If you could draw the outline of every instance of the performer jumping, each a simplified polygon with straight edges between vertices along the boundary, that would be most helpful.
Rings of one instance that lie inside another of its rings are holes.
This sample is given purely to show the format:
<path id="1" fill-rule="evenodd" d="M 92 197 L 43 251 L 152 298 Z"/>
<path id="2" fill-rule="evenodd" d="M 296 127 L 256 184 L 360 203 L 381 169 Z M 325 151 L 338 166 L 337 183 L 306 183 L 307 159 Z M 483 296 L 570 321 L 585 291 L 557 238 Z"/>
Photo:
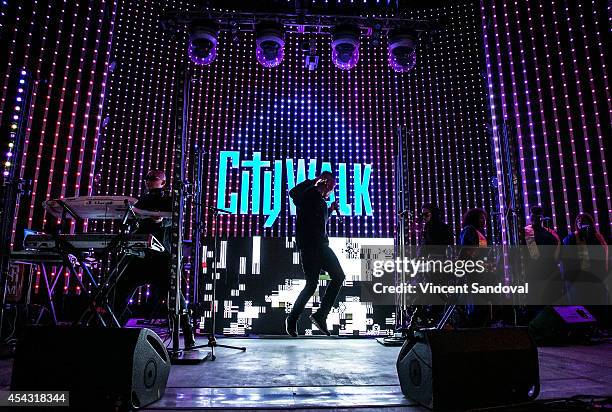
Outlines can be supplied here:
<path id="1" fill-rule="evenodd" d="M 334 210 L 338 210 L 338 201 L 334 201 L 328 209 L 326 201 L 335 188 L 336 182 L 331 172 L 323 171 L 320 176 L 313 180 L 307 180 L 294 187 L 289 193 L 297 208 L 296 235 L 296 241 L 300 254 L 306 280 L 306 284 L 293 305 L 290 315 L 286 319 L 286 330 L 289 335 L 297 337 L 297 324 L 300 316 L 309 300 L 317 289 L 319 280 L 319 274 L 322 269 L 329 273 L 331 280 L 322 299 L 320 308 L 310 316 L 312 323 L 322 332 L 329 336 L 330 333 L 326 325 L 326 320 L 344 281 L 345 275 L 335 254 L 329 246 L 329 242 L 326 232 L 326 224 L 330 215 Z"/>
<path id="2" fill-rule="evenodd" d="M 117 283 L 115 301 L 116 309 L 121 309 L 115 313 L 121 314 L 119 322 L 124 323 L 129 319 L 129 301 L 136 288 L 146 284 L 150 284 L 157 288 L 160 298 L 168 295 L 170 284 L 170 243 L 169 222 L 165 219 L 146 218 L 140 221 L 139 226 L 135 233 L 146 234 L 152 234 L 164 245 L 164 252 L 146 251 L 144 258 L 134 258 L 130 263 L 126 271 Z M 164 191 L 166 180 L 165 173 L 161 170 L 151 170 L 146 174 L 145 183 L 148 192 L 140 198 L 133 207 L 144 210 L 162 212 L 172 211 L 172 200 L 170 195 Z M 185 348 L 193 347 L 195 342 L 191 320 L 189 315 L 181 316 L 181 327 L 184 337 Z M 180 305 L 182 311 L 186 311 L 186 302 L 184 296 L 180 292 Z"/>

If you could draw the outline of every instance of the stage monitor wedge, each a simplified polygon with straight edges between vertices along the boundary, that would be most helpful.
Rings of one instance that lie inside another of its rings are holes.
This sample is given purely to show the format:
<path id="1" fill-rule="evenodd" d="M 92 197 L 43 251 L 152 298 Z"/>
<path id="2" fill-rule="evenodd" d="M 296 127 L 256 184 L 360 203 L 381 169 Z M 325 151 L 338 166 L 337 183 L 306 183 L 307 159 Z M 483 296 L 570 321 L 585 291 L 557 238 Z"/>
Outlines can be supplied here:
<path id="1" fill-rule="evenodd" d="M 25 332 L 24 338 L 18 344 L 14 362 L 11 385 L 11 390 L 27 391 L 69 391 L 69 399 L 70 407 L 82 410 L 108 410 L 118 404 L 128 409 L 146 406 L 160 399 L 164 394 L 170 370 L 170 359 L 165 346 L 157 334 L 148 329 L 90 328 L 73 327 L 30 327 Z"/>
<path id="2" fill-rule="evenodd" d="M 496 328 L 491 329 L 437 330 L 422 330 L 416 332 L 416 340 L 407 340 L 401 350 L 397 362 L 397 369 L 402 391 L 405 396 L 429 408 L 436 410 L 460 410 L 504 405 L 525 402 L 535 399 L 539 392 L 539 370 L 537 349 L 526 328 Z"/>
<path id="3" fill-rule="evenodd" d="M 531 334 L 539 345 L 553 344 L 564 344 L 588 341 L 595 331 L 597 325 L 597 321 L 593 315 L 583 306 L 547 306 L 530 322 L 529 329 Z"/>

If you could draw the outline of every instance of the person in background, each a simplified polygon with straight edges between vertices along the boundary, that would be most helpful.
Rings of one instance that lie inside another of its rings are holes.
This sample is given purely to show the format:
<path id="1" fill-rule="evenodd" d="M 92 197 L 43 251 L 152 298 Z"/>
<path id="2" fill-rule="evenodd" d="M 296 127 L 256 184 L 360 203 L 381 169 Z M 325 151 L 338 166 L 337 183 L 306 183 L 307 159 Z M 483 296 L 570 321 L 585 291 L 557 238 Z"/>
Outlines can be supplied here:
<path id="1" fill-rule="evenodd" d="M 488 246 L 488 242 L 485 233 L 486 230 L 487 214 L 482 208 L 471 208 L 464 214 L 462 222 L 462 230 L 460 234 L 459 241 L 459 246 L 470 246 L 484 248 Z"/>
<path id="2" fill-rule="evenodd" d="M 170 224 L 169 219 L 159 218 L 147 218 L 139 220 L 135 234 L 152 234 L 164 245 L 164 252 L 146 250 L 144 258 L 134 257 L 125 272 L 117 283 L 115 295 L 115 303 L 120 322 L 124 324 L 129 318 L 129 304 L 132 296 L 138 287 L 148 284 L 155 286 L 160 300 L 167 296 L 170 286 L 170 261 L 171 257 Z M 163 170 L 151 170 L 146 174 L 145 181 L 147 193 L 140 197 L 133 208 L 156 212 L 172 212 L 172 199 L 169 193 L 165 192 L 166 177 Z M 195 341 L 191 319 L 187 311 L 186 301 L 182 293 L 180 293 L 180 307 L 185 314 L 181 316 L 181 326 L 185 347 L 189 348 L 195 346 Z"/>
<path id="3" fill-rule="evenodd" d="M 544 222 L 547 218 L 543 215 L 543 208 L 539 206 L 535 206 L 530 209 L 530 218 L 531 224 L 525 227 L 525 238 L 531 258 L 536 260 L 542 258 L 550 258 L 557 260 L 559 256 L 560 239 L 555 231 L 544 226 Z M 546 248 L 538 248 L 538 246 L 552 246 L 549 250 L 548 256 L 542 256 L 542 253 L 546 253 Z"/>
<path id="4" fill-rule="evenodd" d="M 421 209 L 419 229 L 420 233 L 417 255 L 423 258 L 444 261 L 453 254 L 449 247 L 454 245 L 454 237 L 450 227 L 444 222 L 442 210 L 433 202 L 424 203 Z M 447 304 L 452 300 L 451 296 L 443 294 L 438 294 L 434 296 L 416 297 L 410 311 L 409 322 L 404 329 L 408 331 L 415 329 L 429 327 L 435 327 L 443 315 Z M 441 285 L 448 284 L 449 280 L 448 274 L 437 272 L 432 270 L 426 274 L 427 281 Z"/>
<path id="5" fill-rule="evenodd" d="M 525 227 L 525 241 L 527 246 L 528 256 L 526 260 L 526 273 L 527 279 L 532 287 L 529 295 L 530 303 L 539 305 L 544 304 L 551 304 L 556 302 L 561 298 L 562 290 L 558 262 L 560 250 L 560 239 L 555 231 L 545 226 L 544 222 L 549 219 L 545 217 L 541 206 L 535 206 L 530 209 L 530 220 L 531 224 Z"/>
<path id="6" fill-rule="evenodd" d="M 578 215 L 575 221 L 575 231 L 568 234 L 563 240 L 563 246 L 561 252 L 562 273 L 569 304 L 582 304 L 605 305 L 609 303 L 609 264 L 608 245 L 603 235 L 597 231 L 593 217 L 588 213 L 583 212 Z"/>
<path id="7" fill-rule="evenodd" d="M 454 244 L 453 235 L 448 225 L 443 220 L 442 212 L 438 206 L 434 203 L 425 203 L 422 207 L 421 214 L 423 225 L 420 242 L 421 246 L 449 246 Z"/>
<path id="8" fill-rule="evenodd" d="M 293 305 L 292 309 L 285 322 L 286 331 L 290 336 L 297 337 L 297 322 L 307 303 L 318 288 L 319 276 L 322 269 L 329 273 L 331 280 L 321 301 L 320 308 L 310 316 L 311 321 L 320 331 L 329 336 L 330 333 L 326 325 L 326 319 L 335 301 L 343 283 L 345 276 L 337 257 L 330 247 L 326 231 L 326 225 L 331 213 L 339 208 L 337 200 L 329 208 L 326 202 L 336 185 L 335 179 L 331 172 L 323 171 L 319 177 L 313 180 L 307 180 L 294 187 L 289 193 L 297 209 L 296 230 L 296 245 L 299 250 L 303 269 L 306 280 L 306 284 Z"/>
<path id="9" fill-rule="evenodd" d="M 485 234 L 487 218 L 487 214 L 482 208 L 471 208 L 464 214 L 462 222 L 462 229 L 460 234 L 458 243 L 461 247 L 458 256 L 458 260 L 485 260 L 485 266 L 488 272 L 492 272 L 494 270 L 488 260 L 489 253 L 488 242 Z M 493 310 L 490 302 L 485 300 L 487 307 L 483 306 L 476 306 L 474 295 L 470 294 L 463 297 L 465 306 L 465 316 L 462 322 L 464 327 L 482 327 L 493 318 Z M 487 283 L 491 279 L 485 274 L 478 274 L 477 282 L 481 284 Z M 466 275 L 467 278 L 473 277 L 476 275 Z"/>

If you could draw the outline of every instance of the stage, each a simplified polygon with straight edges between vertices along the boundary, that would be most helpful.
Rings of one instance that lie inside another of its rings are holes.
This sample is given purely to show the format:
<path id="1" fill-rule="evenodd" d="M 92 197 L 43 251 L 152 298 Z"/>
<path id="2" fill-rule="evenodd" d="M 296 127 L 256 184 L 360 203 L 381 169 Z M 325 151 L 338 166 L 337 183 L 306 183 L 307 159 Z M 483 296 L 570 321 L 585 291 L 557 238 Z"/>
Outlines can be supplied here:
<path id="1" fill-rule="evenodd" d="M 330 408 L 395 408 L 400 407 L 404 410 L 424 410 L 402 395 L 394 365 L 400 347 L 383 347 L 373 339 L 333 338 L 251 338 L 237 339 L 221 338 L 220 343 L 248 347 L 244 353 L 227 349 L 216 349 L 217 360 L 195 365 L 173 365 L 164 398 L 144 410 L 236 409 L 241 408 L 269 409 Z M 592 346 L 539 347 L 541 390 L 539 399 L 567 398 L 576 395 L 609 395 L 612 384 L 612 344 L 605 343 Z M 0 390 L 8 389 L 12 360 L 3 360 L 0 375 Z"/>

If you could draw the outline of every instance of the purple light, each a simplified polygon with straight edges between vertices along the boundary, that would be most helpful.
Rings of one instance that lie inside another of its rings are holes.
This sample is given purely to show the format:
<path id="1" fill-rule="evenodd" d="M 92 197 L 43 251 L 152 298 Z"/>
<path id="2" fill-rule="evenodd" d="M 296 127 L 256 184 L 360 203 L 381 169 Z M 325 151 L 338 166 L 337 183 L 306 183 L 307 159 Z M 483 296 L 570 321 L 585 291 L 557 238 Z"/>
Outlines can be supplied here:
<path id="1" fill-rule="evenodd" d="M 389 36 L 388 59 L 389 64 L 394 71 L 402 73 L 412 70 L 416 65 L 416 43 L 417 35 L 412 33 L 404 32 L 395 33 L 391 32 Z"/>
<path id="2" fill-rule="evenodd" d="M 402 73 L 411 71 L 416 65 L 417 58 L 416 53 L 414 50 L 410 53 L 404 56 L 403 54 L 399 56 L 390 49 L 388 58 L 389 64 L 394 71 Z"/>
<path id="3" fill-rule="evenodd" d="M 282 61 L 284 57 L 284 52 L 285 42 L 283 36 L 283 28 L 281 25 L 274 23 L 262 23 L 257 27 L 256 42 L 256 55 L 257 61 L 265 67 L 270 68 L 278 66 Z"/>
<path id="4" fill-rule="evenodd" d="M 218 43 L 216 30 L 210 27 L 204 26 L 200 27 L 194 28 L 189 37 L 188 55 L 195 64 L 202 65 L 207 65 L 211 63 L 215 60 L 217 53 L 217 45 Z"/>
<path id="5" fill-rule="evenodd" d="M 331 44 L 332 50 L 332 61 L 337 68 L 344 70 L 349 70 L 355 67 L 359 60 L 359 49 L 360 43 L 359 39 L 360 33 L 360 28 L 348 25 L 350 26 L 338 26 L 334 31 Z"/>
<path id="6" fill-rule="evenodd" d="M 347 61 L 342 60 L 342 53 L 337 50 L 338 49 L 332 48 L 332 60 L 335 66 L 340 69 L 345 70 L 349 70 L 353 68 L 357 65 L 359 58 L 359 50 L 358 48 L 353 52 L 352 57 Z"/>
<path id="7" fill-rule="evenodd" d="M 266 36 L 257 40 L 256 57 L 258 62 L 265 67 L 270 68 L 278 66 L 284 60 L 284 41 L 276 36 Z"/>

